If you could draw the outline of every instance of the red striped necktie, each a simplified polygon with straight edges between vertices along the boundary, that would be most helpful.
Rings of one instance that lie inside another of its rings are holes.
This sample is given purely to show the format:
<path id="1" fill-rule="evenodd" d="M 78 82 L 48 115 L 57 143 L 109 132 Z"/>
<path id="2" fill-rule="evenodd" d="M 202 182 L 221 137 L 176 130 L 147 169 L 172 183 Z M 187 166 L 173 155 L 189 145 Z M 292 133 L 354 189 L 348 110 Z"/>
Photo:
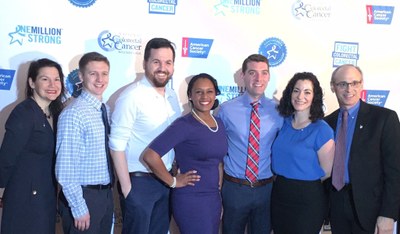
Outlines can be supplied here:
<path id="1" fill-rule="evenodd" d="M 249 140 L 248 147 L 248 155 L 247 159 L 245 175 L 247 180 L 252 183 L 256 181 L 257 179 L 258 174 L 259 152 L 260 129 L 260 119 L 258 113 L 258 109 L 259 103 L 257 102 L 253 102 L 252 104 L 251 102 L 252 108 L 250 126 Z"/>

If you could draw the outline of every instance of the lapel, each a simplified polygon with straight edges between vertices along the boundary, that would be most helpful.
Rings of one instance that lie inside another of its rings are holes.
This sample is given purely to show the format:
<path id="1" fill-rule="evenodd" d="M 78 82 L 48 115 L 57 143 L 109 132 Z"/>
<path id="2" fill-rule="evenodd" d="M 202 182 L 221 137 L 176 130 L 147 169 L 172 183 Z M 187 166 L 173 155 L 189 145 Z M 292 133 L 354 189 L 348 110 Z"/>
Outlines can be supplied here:
<path id="1" fill-rule="evenodd" d="M 368 123 L 368 119 L 370 118 L 368 113 L 370 108 L 369 108 L 368 104 L 360 100 L 360 107 L 358 112 L 355 126 L 354 130 L 353 137 L 350 149 L 350 155 L 353 155 L 353 152 L 357 151 L 365 146 L 360 145 L 360 142 L 366 142 L 362 139 L 369 136 L 364 135 L 364 129 L 367 127 Z"/>

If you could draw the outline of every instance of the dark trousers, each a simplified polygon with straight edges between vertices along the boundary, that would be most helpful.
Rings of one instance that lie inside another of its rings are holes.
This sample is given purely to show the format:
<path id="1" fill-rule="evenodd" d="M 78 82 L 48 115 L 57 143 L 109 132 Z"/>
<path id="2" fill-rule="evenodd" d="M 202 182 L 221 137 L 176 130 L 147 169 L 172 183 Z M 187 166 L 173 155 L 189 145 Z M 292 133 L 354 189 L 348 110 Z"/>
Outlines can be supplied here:
<path id="1" fill-rule="evenodd" d="M 228 234 L 244 234 L 247 225 L 247 234 L 261 234 L 270 233 L 271 229 L 270 200 L 272 187 L 272 183 L 253 188 L 245 185 L 241 185 L 224 179 L 222 190 L 223 214 L 223 233 Z"/>
<path id="2" fill-rule="evenodd" d="M 170 189 L 163 184 L 163 183 L 151 176 L 143 176 L 139 177 L 131 176 L 132 188 L 124 202 L 124 213 L 122 233 L 125 234 L 137 234 L 141 233 L 152 234 L 163 234 L 168 232 L 170 219 L 169 198 Z"/>
<path id="3" fill-rule="evenodd" d="M 84 231 L 80 231 L 74 227 L 74 219 L 72 215 L 71 211 L 65 198 L 61 191 L 60 193 L 59 206 L 59 212 L 62 219 L 62 223 L 64 234 L 86 233 L 87 234 L 109 234 L 111 233 L 113 218 L 113 210 L 114 210 L 112 189 L 95 189 L 83 188 L 83 196 L 85 200 L 89 210 L 90 218 L 90 225 L 88 230 Z"/>
<path id="4" fill-rule="evenodd" d="M 364 230 L 361 226 L 356 213 L 354 203 L 351 192 L 351 186 L 347 186 L 340 191 L 336 191 L 333 187 L 330 193 L 330 218 L 331 228 L 332 234 L 373 234 L 375 230 Z"/>

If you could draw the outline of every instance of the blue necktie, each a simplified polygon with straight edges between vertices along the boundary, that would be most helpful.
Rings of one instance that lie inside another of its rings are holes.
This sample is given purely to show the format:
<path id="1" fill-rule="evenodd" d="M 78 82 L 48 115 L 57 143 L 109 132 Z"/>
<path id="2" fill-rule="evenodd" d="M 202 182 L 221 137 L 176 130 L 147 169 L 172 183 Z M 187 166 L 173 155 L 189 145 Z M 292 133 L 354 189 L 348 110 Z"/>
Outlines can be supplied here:
<path id="1" fill-rule="evenodd" d="M 114 182 L 114 176 L 112 163 L 111 158 L 108 141 L 109 142 L 110 127 L 108 119 L 107 112 L 105 104 L 102 104 L 101 108 L 102 114 L 102 118 L 105 128 L 105 149 L 107 158 L 108 170 L 110 177 L 110 182 L 112 186 Z"/>

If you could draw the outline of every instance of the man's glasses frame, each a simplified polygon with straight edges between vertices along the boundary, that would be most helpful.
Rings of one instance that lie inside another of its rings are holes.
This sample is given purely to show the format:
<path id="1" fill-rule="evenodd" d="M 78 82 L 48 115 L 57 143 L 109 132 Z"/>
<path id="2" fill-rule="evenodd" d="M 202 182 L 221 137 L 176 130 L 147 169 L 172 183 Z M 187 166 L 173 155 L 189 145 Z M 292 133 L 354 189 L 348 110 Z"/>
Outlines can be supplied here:
<path id="1" fill-rule="evenodd" d="M 355 88 L 359 88 L 359 87 L 363 81 L 361 80 L 359 81 L 355 81 L 348 83 L 350 82 L 344 82 L 334 83 L 335 86 L 341 89 L 345 89 L 351 87 Z"/>

